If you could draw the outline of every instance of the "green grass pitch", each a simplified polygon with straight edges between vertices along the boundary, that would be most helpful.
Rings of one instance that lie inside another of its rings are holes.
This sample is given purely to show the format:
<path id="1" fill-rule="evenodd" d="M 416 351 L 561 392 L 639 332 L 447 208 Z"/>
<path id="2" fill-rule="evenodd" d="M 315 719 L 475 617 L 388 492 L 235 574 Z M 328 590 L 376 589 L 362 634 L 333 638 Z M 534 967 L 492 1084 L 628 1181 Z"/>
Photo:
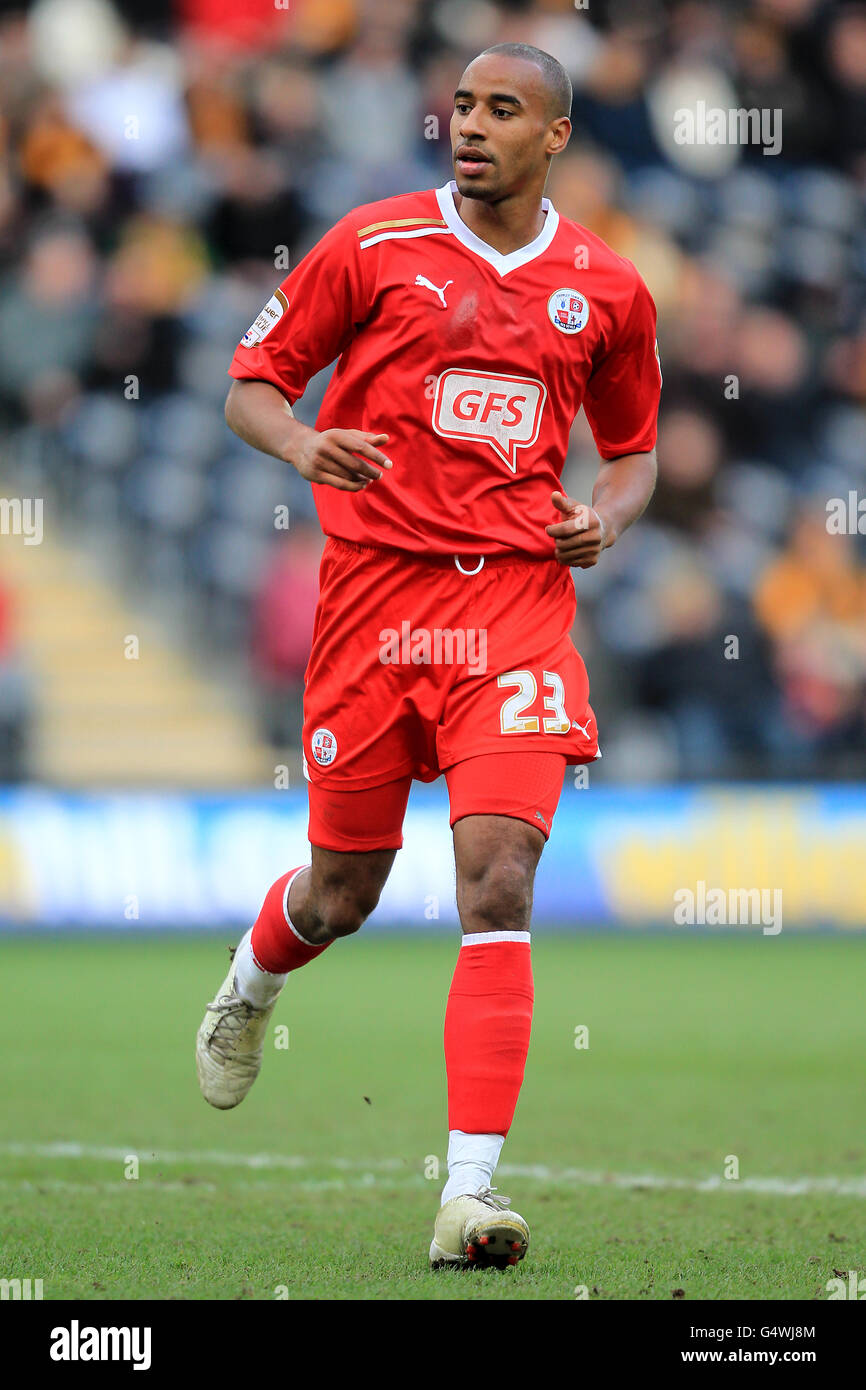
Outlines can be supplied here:
<path id="1" fill-rule="evenodd" d="M 0 1015 L 0 1277 L 42 1278 L 45 1299 L 573 1299 L 581 1288 L 593 1299 L 823 1299 L 834 1271 L 866 1273 L 866 1088 L 863 1084 L 866 939 L 831 937 L 560 935 L 535 931 L 536 1021 L 524 1088 L 497 1182 L 532 1226 L 532 1246 L 524 1264 L 510 1271 L 430 1272 L 425 1261 L 444 1168 L 446 1117 L 441 1019 L 458 941 L 450 935 L 353 937 L 291 978 L 272 1021 L 289 1035 L 270 1034 L 262 1074 L 244 1104 L 228 1114 L 210 1110 L 198 1093 L 194 1064 L 195 1030 L 224 973 L 231 937 L 7 939 L 1 942 L 5 1003 Z M 588 1048 L 575 1048 L 575 1029 L 588 1027 Z"/>

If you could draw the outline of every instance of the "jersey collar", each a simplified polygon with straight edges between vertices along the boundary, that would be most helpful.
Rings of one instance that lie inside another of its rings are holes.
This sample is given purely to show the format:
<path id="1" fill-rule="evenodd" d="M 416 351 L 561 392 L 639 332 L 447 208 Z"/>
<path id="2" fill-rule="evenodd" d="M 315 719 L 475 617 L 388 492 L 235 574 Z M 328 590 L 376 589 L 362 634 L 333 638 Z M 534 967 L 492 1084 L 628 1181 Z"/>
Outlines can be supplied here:
<path id="1" fill-rule="evenodd" d="M 559 219 L 558 214 L 548 198 L 542 198 L 542 208 L 546 213 L 546 219 L 542 230 L 532 242 L 507 254 L 501 253 L 477 236 L 461 218 L 455 205 L 453 195 L 458 191 L 456 181 L 450 180 L 435 191 L 442 215 L 450 230 L 464 246 L 487 261 L 502 276 L 538 257 L 549 247 L 557 230 Z"/>

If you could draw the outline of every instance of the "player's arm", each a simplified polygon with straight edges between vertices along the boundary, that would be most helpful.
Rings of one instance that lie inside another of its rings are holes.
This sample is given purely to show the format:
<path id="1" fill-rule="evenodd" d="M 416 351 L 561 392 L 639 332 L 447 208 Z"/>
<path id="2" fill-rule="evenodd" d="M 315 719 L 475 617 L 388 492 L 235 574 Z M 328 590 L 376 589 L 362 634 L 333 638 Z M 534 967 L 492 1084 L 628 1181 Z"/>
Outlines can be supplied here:
<path id="1" fill-rule="evenodd" d="M 360 491 L 382 475 L 380 470 L 392 468 L 391 461 L 375 446 L 387 442 L 389 436 L 355 429 L 331 429 L 320 432 L 298 420 L 285 398 L 275 386 L 264 380 L 243 379 L 233 381 L 226 400 L 225 413 L 227 424 L 247 444 L 293 465 L 302 477 L 313 483 L 325 484 L 346 491 Z"/>
<path id="2" fill-rule="evenodd" d="M 234 379 L 224 408 L 229 427 L 251 446 L 292 464 L 306 480 L 351 492 L 361 491 L 392 465 L 375 445 L 387 442 L 389 435 L 352 428 L 335 428 L 318 431 L 294 418 L 291 405 L 303 394 L 311 378 L 341 355 L 370 313 L 372 290 L 365 274 L 354 216 L 348 215 L 328 231 L 279 286 L 238 345 L 228 372 Z"/>
<path id="3" fill-rule="evenodd" d="M 561 564 L 583 568 L 595 566 L 603 550 L 613 544 L 619 535 L 642 515 L 654 492 L 657 473 L 655 449 L 661 373 L 655 334 L 657 313 L 648 289 L 633 267 L 634 289 L 629 309 L 609 349 L 594 366 L 588 382 L 583 404 L 602 461 L 589 506 L 554 491 L 551 501 L 559 517 L 545 529 L 555 543 L 555 559 Z"/>
<path id="4" fill-rule="evenodd" d="M 620 534 L 642 515 L 652 496 L 656 484 L 657 470 L 655 450 L 603 461 L 593 491 L 592 506 L 586 506 L 557 491 L 552 494 L 553 506 L 563 515 L 561 520 L 546 527 L 547 534 L 555 540 L 555 558 L 559 564 L 588 569 L 596 564 L 603 550 L 613 544 Z"/>

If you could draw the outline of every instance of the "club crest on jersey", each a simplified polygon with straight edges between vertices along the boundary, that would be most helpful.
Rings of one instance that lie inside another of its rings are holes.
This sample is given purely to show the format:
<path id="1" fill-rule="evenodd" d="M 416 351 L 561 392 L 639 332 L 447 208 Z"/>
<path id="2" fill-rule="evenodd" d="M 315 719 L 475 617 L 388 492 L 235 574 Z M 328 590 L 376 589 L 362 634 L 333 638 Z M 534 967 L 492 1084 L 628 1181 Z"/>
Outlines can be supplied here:
<path id="1" fill-rule="evenodd" d="M 320 727 L 314 731 L 311 741 L 312 752 L 315 760 L 320 766 L 327 766 L 333 763 L 337 755 L 337 741 L 333 732 L 326 728 Z"/>
<path id="2" fill-rule="evenodd" d="M 448 369 L 439 375 L 433 406 L 432 424 L 436 433 L 443 437 L 470 440 L 487 444 L 503 459 L 512 472 L 517 472 L 517 450 L 534 444 L 537 438 L 547 393 L 545 385 L 536 379 L 472 370 Z"/>
<path id="3" fill-rule="evenodd" d="M 281 289 L 277 289 L 250 327 L 241 339 L 241 345 L 246 348 L 251 348 L 259 345 L 280 319 L 289 306 L 289 302 Z"/>
<path id="4" fill-rule="evenodd" d="M 574 334 L 580 332 L 587 324 L 590 312 L 588 300 L 574 288 L 562 288 L 557 290 L 549 297 L 547 307 L 549 318 L 556 328 L 565 334 Z"/>

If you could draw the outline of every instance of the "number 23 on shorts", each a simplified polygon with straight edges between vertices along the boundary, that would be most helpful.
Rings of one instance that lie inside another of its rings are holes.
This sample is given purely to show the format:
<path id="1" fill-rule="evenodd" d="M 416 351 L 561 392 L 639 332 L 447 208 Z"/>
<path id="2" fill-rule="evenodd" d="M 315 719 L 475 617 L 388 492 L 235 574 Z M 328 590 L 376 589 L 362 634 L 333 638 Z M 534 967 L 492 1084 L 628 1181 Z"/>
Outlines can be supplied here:
<path id="1" fill-rule="evenodd" d="M 539 715 L 525 713 L 534 703 L 538 694 L 538 684 L 534 673 L 528 670 L 514 670 L 499 675 L 496 682 L 500 688 L 516 687 L 515 693 L 506 698 L 500 709 L 500 729 L 503 734 L 518 733 L 537 733 L 541 732 Z M 571 721 L 565 709 L 565 693 L 562 678 L 555 672 L 543 671 L 543 682 L 545 693 L 543 704 L 547 713 L 541 722 L 545 733 L 566 734 L 570 732 Z"/>

